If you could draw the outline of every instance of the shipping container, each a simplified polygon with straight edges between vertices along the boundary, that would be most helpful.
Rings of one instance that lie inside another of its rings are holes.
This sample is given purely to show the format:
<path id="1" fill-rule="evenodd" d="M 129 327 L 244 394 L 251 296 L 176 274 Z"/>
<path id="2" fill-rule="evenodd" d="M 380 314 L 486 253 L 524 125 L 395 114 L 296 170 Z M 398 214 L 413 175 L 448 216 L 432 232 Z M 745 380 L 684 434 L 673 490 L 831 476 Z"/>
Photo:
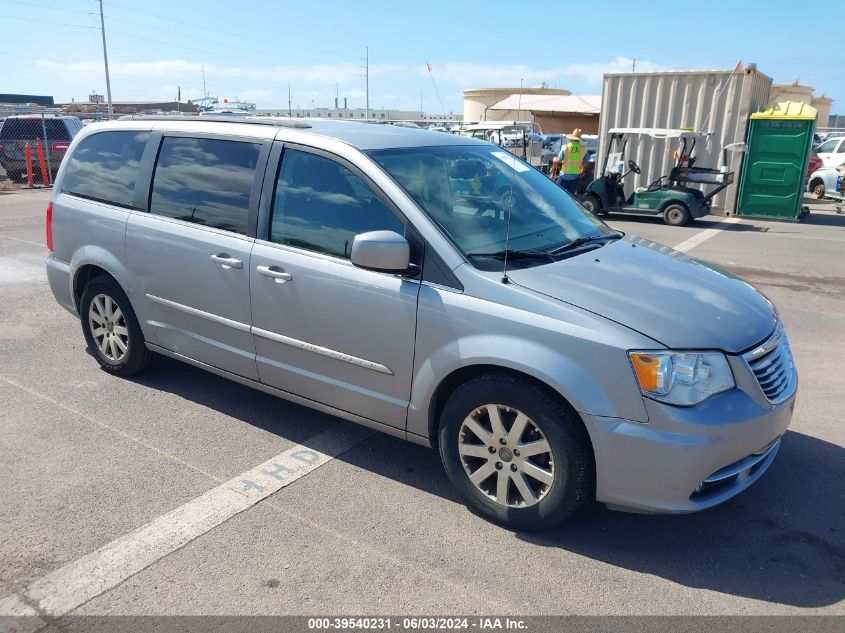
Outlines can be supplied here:
<path id="1" fill-rule="evenodd" d="M 711 134 L 707 141 L 698 143 L 695 153 L 697 166 L 720 167 L 724 145 L 745 141 L 750 114 L 767 106 L 772 84 L 771 78 L 752 67 L 741 71 L 707 71 L 605 74 L 604 78 L 600 126 L 600 147 L 596 171 L 598 175 L 606 150 L 608 129 L 622 127 L 655 128 L 684 128 Z M 625 181 L 626 194 L 630 194 L 636 187 L 644 187 L 662 175 L 668 175 L 673 163 L 673 152 L 680 148 L 677 142 L 639 137 L 636 143 L 629 143 L 624 160 L 634 159 L 642 169 L 641 175 L 630 174 Z M 736 174 L 733 184 L 715 196 L 713 203 L 715 213 L 734 213 L 743 157 L 741 153 L 728 152 L 728 165 Z"/>

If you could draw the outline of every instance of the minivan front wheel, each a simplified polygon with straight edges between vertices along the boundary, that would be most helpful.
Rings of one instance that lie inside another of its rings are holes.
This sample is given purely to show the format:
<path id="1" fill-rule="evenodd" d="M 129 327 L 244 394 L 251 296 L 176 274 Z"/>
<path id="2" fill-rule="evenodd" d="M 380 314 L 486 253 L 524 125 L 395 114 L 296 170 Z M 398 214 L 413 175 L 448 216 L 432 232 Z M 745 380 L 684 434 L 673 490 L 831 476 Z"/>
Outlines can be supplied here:
<path id="1" fill-rule="evenodd" d="M 439 434 L 439 449 L 446 472 L 459 492 L 472 508 L 484 517 L 512 528 L 535 529 L 551 526 L 568 518 L 593 494 L 594 468 L 589 442 L 584 427 L 570 407 L 551 391 L 529 380 L 511 374 L 487 374 L 469 381 L 452 393 L 444 407 Z"/>
<path id="2" fill-rule="evenodd" d="M 86 285 L 80 303 L 80 314 L 84 336 L 90 350 L 102 368 L 111 373 L 119 375 L 129 375 L 145 370 L 151 363 L 155 355 L 148 350 L 136 316 L 126 295 L 115 281 L 107 277 L 96 277 Z"/>

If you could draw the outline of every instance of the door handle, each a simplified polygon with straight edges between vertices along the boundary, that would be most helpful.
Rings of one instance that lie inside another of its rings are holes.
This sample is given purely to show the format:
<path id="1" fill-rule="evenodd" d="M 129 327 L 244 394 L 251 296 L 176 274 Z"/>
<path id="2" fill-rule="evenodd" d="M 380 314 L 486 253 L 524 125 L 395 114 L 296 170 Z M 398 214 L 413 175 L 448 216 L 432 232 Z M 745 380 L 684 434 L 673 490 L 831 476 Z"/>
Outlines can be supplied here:
<path id="1" fill-rule="evenodd" d="M 225 268 L 235 268 L 240 269 L 244 266 L 242 261 L 231 257 L 226 253 L 218 253 L 210 256 L 211 260 Z"/>
<path id="2" fill-rule="evenodd" d="M 256 267 L 256 271 L 263 275 L 274 279 L 276 283 L 283 283 L 292 280 L 292 275 L 282 270 L 276 266 L 268 266 L 260 265 Z"/>

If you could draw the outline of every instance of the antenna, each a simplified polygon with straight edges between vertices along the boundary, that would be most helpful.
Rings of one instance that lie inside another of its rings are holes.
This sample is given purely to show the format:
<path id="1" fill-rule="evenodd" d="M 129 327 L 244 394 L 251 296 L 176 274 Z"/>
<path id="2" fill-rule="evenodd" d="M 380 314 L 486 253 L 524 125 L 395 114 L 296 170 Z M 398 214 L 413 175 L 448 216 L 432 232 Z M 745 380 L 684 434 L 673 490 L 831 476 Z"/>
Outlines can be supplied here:
<path id="1" fill-rule="evenodd" d="M 501 280 L 503 284 L 509 283 L 509 279 L 507 275 L 508 253 L 511 218 L 514 201 L 513 191 L 514 187 L 516 171 L 515 165 L 512 165 L 512 179 L 510 189 L 507 221 L 506 226 L 506 235 L 504 253 L 504 258 L 503 275 Z M 521 109 L 521 101 L 524 77 L 520 82 L 520 89 L 518 101 L 517 118 Z M 517 160 L 514 156 L 513 161 Z"/>

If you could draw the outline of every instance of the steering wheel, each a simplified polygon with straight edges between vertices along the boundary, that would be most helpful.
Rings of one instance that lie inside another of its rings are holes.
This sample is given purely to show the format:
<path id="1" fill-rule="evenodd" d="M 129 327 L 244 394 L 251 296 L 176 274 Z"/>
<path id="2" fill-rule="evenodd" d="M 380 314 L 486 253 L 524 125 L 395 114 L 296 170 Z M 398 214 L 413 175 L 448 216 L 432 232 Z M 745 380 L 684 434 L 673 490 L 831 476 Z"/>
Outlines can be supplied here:
<path id="1" fill-rule="evenodd" d="M 498 206 L 493 204 L 489 204 L 480 208 L 475 212 L 474 216 L 479 217 L 484 216 L 485 213 L 492 211 L 493 213 L 492 217 L 499 219 L 505 219 L 505 210 Z"/>
<path id="2" fill-rule="evenodd" d="M 636 174 L 640 174 L 641 173 L 641 169 L 634 160 L 629 160 L 628 163 L 629 170 Z"/>

